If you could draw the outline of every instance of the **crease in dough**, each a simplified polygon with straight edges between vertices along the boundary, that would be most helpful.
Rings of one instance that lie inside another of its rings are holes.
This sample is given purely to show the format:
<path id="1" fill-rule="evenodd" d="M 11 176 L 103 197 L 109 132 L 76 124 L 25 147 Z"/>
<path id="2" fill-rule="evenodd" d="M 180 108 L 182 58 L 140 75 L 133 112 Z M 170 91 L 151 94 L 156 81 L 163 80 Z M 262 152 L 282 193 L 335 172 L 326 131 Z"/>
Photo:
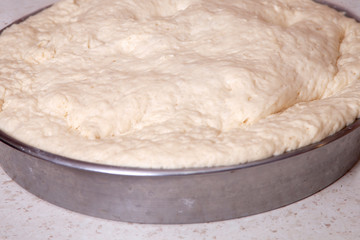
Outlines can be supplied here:
<path id="1" fill-rule="evenodd" d="M 161 168 L 207 167 L 237 164 L 260 159 L 295 149 L 320 140 L 336 132 L 359 117 L 360 101 L 360 24 L 327 7 L 308 0 L 241 1 L 191 0 L 183 1 L 161 0 L 124 0 L 118 1 L 64 0 L 23 22 L 6 29 L 0 38 L 0 129 L 22 141 L 51 152 L 82 160 L 122 166 Z"/>

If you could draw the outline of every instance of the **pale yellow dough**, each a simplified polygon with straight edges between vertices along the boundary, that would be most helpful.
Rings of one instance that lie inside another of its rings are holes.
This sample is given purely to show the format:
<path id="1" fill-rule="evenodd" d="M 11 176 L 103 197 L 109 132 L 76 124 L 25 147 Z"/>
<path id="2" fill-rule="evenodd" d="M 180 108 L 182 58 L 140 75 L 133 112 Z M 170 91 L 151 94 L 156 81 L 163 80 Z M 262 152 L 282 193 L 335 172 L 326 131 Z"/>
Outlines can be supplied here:
<path id="1" fill-rule="evenodd" d="M 0 37 L 0 129 L 26 143 L 51 152 L 77 159 L 106 164 L 147 168 L 181 168 L 232 165 L 256 160 L 283 153 L 318 141 L 336 132 L 359 117 L 360 103 L 360 24 L 327 7 L 308 0 L 181 0 L 65 0 L 19 24 L 6 29 Z"/>

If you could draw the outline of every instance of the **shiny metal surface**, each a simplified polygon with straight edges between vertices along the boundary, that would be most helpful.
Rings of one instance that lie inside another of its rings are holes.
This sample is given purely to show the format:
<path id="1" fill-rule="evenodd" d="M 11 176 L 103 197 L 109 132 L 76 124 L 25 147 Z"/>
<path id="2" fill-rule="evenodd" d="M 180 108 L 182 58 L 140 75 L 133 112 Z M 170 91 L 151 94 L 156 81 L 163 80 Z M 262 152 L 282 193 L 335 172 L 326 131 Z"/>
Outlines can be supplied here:
<path id="1" fill-rule="evenodd" d="M 234 166 L 226 167 L 179 170 L 156 170 L 113 167 L 82 162 L 54 155 L 23 144 L 0 132 L 1 144 L 0 143 L 1 165 L 7 174 L 25 189 L 39 197 L 59 206 L 82 213 L 98 217 L 122 221 L 148 223 L 160 223 L 165 224 L 207 222 L 241 217 L 266 211 L 286 205 L 306 197 L 320 190 L 335 181 L 349 170 L 358 161 L 360 154 L 360 119 L 353 124 L 317 144 L 305 147 L 279 156 L 256 162 Z"/>
<path id="2" fill-rule="evenodd" d="M 358 21 L 360 21 L 360 5 L 359 0 L 313 0 L 316 2 L 327 5 L 339 11 L 344 12 L 347 16 L 355 19 Z"/>
<path id="3" fill-rule="evenodd" d="M 22 187 L 39 197 L 53 204 L 81 213 L 97 217 L 121 221 L 145 223 L 173 224 L 206 222 L 223 220 L 242 217 L 278 208 L 302 199 L 324 188 L 345 174 L 358 160 L 360 156 L 360 119 L 334 135 L 329 137 L 318 143 L 278 156 L 250 163 L 227 167 L 169 170 L 162 170 L 125 168 L 82 162 L 45 152 L 22 143 L 0 131 L 0 164 L 8 175 Z"/>
<path id="4" fill-rule="evenodd" d="M 193 169 L 183 170 L 153 170 L 115 167 L 82 162 L 51 154 L 23 144 L 0 132 L 1 144 L 0 143 L 1 164 L 6 173 L 20 185 L 33 194 L 56 205 L 78 212 L 98 217 L 122 221 L 146 223 L 158 223 L 165 224 L 207 222 L 241 217 L 266 211 L 286 205 L 306 197 L 322 189 L 335 181 L 348 171 L 358 161 L 360 154 L 360 119 L 353 124 L 317 144 L 312 145 L 279 156 L 251 163 L 227 167 Z"/>

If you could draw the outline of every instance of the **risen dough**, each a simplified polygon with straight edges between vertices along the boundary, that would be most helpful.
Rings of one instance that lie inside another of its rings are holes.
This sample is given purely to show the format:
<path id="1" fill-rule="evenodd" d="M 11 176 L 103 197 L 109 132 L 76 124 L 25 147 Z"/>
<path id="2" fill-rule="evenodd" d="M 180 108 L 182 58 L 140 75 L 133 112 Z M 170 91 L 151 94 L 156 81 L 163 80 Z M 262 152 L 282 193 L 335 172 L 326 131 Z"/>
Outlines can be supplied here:
<path id="1" fill-rule="evenodd" d="M 360 101 L 360 24 L 327 7 L 308 0 L 224 0 L 182 0 L 65 0 L 19 24 L 6 29 L 0 38 L 0 129 L 24 142 L 48 151 L 77 159 L 113 165 L 153 168 L 180 168 L 228 165 L 261 159 L 316 142 L 336 132 L 359 117 Z"/>

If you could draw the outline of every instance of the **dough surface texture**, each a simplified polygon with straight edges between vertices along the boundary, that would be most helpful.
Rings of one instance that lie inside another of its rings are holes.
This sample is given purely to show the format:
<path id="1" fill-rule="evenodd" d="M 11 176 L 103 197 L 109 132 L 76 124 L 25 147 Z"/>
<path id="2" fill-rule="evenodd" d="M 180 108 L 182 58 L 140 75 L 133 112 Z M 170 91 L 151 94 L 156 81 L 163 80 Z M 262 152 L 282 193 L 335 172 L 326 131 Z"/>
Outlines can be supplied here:
<path id="1" fill-rule="evenodd" d="M 181 0 L 64 0 L 20 23 L 7 28 L 0 36 L 0 129 L 11 136 L 38 148 L 75 159 L 111 165 L 146 168 L 181 168 L 223 166 L 253 161 L 280 154 L 319 141 L 340 130 L 360 116 L 360 24 L 327 7 L 308 0 Z"/>

